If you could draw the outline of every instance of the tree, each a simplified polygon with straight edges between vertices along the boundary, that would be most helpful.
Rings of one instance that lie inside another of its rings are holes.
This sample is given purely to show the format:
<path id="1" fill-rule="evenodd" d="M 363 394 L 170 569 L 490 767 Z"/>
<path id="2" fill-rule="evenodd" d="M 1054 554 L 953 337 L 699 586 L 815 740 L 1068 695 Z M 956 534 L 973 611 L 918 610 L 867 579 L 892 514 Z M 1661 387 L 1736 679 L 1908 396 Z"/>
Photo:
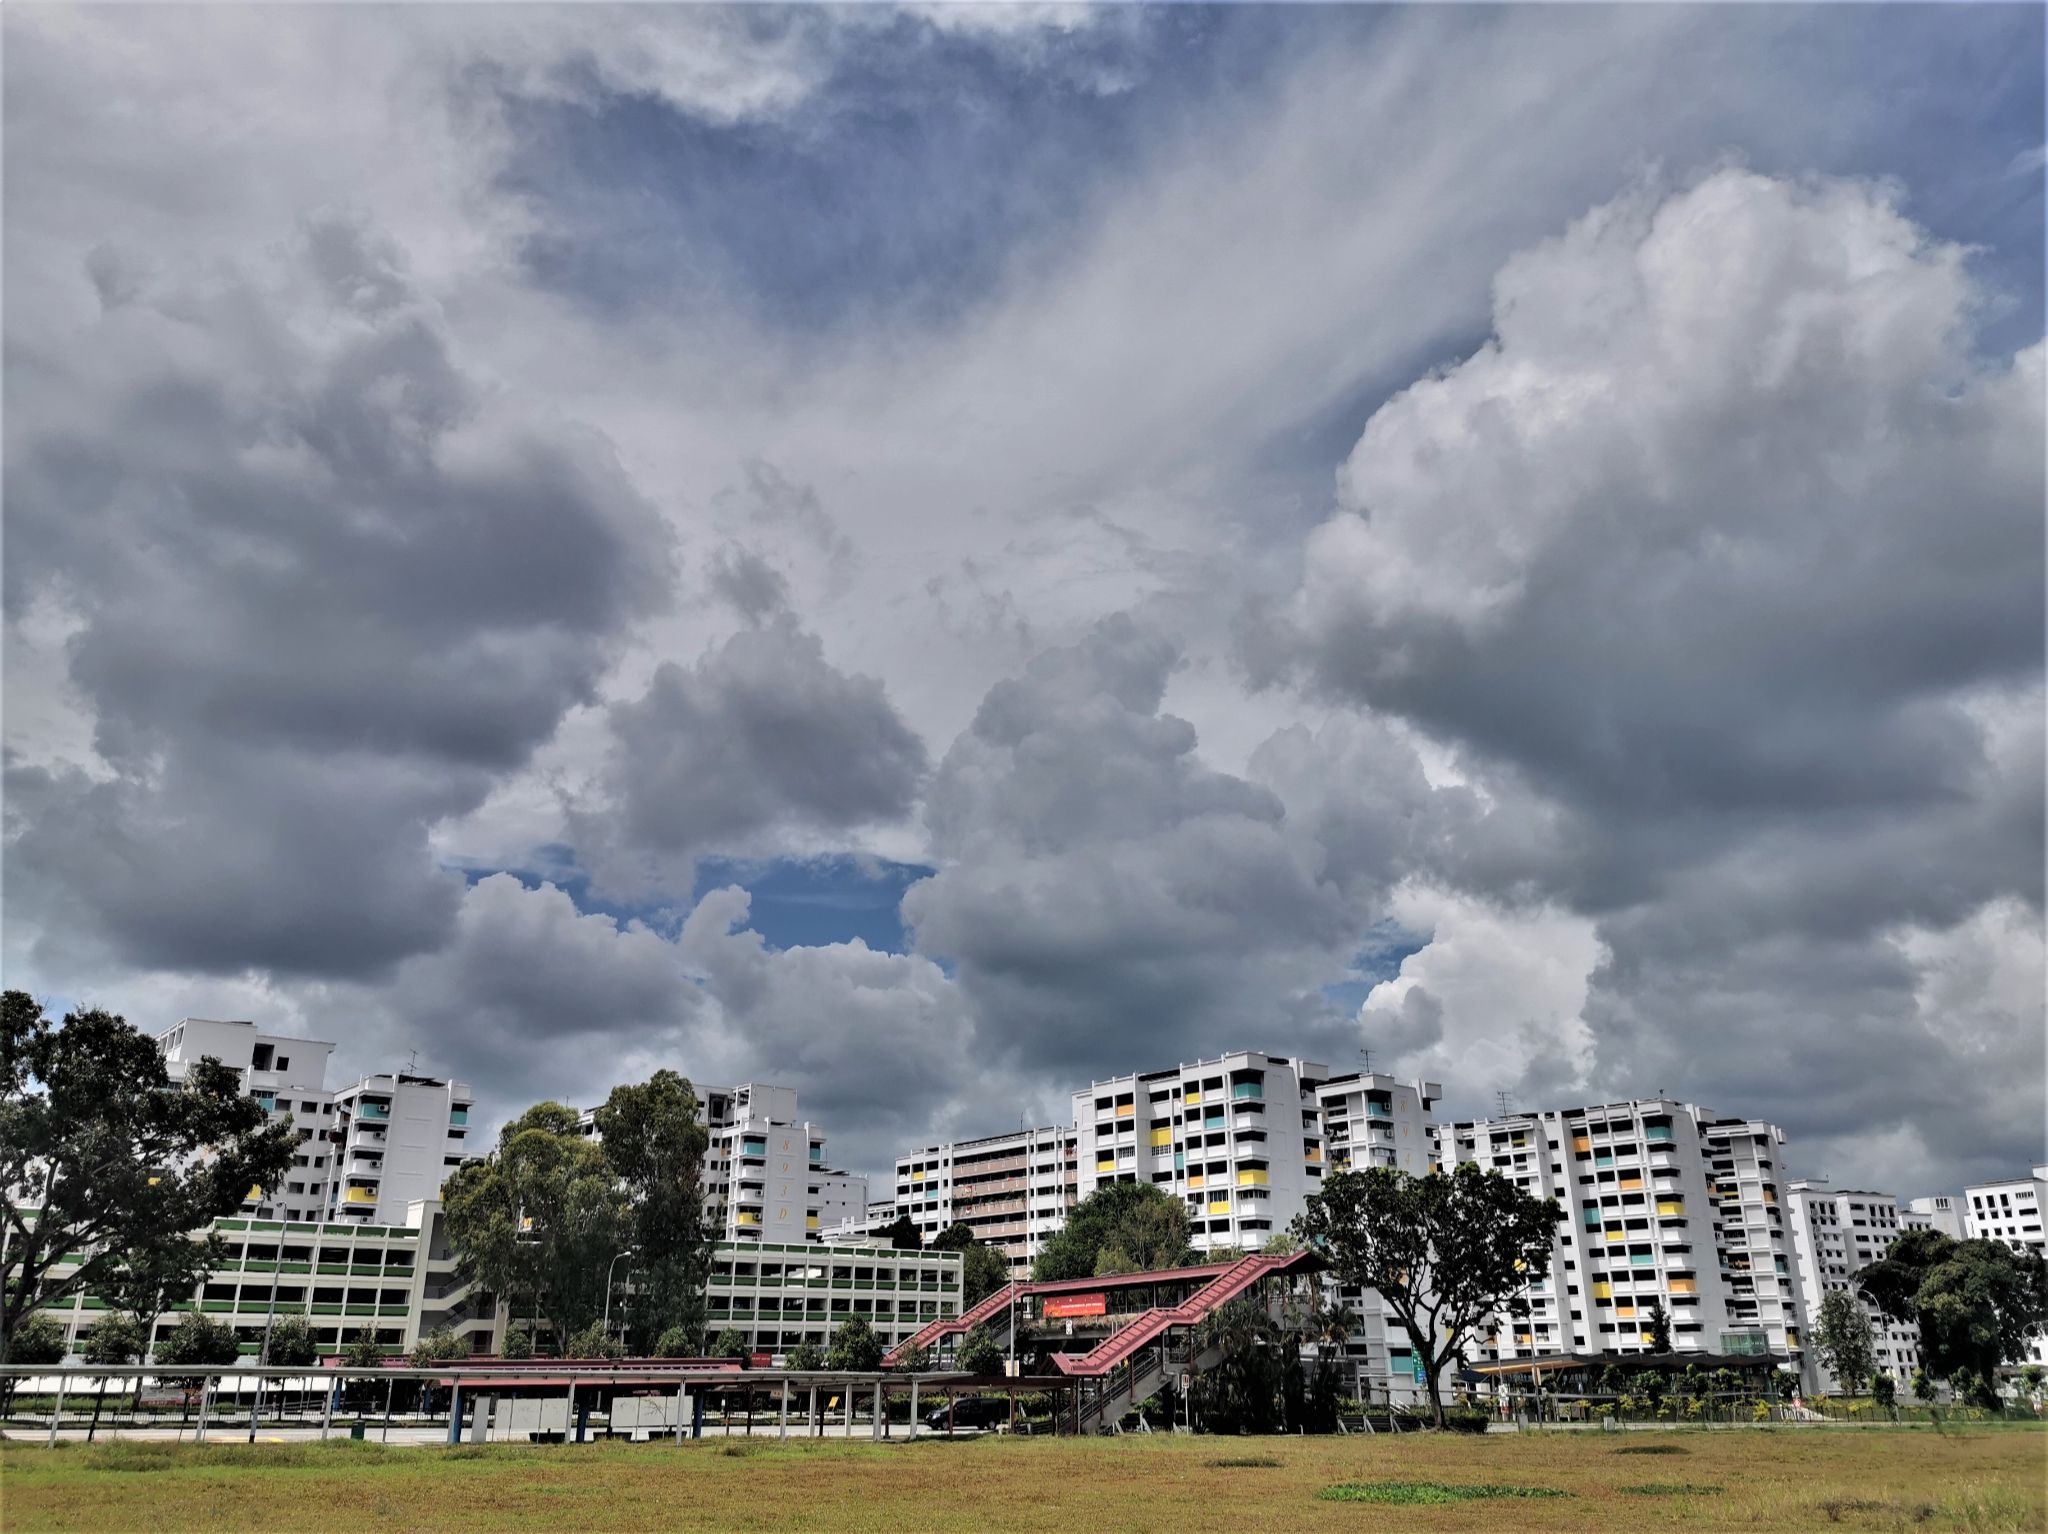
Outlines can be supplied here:
<path id="1" fill-rule="evenodd" d="M 136 1318 L 117 1311 L 105 1314 L 94 1326 L 84 1342 L 83 1355 L 85 1362 L 113 1366 L 124 1366 L 140 1361 L 146 1351 L 143 1333 Z"/>
<path id="2" fill-rule="evenodd" d="M 430 1368 L 443 1363 L 465 1359 L 470 1355 L 469 1345 L 449 1328 L 440 1327 L 421 1334 L 416 1340 L 410 1361 L 414 1368 Z"/>
<path id="3" fill-rule="evenodd" d="M 1552 1201 L 1531 1196 L 1504 1177 L 1469 1164 L 1419 1177 L 1384 1167 L 1333 1172 L 1294 1223 L 1294 1232 L 1327 1257 L 1342 1283 L 1377 1290 L 1422 1360 L 1435 1423 L 1445 1425 L 1439 1372 L 1459 1355 L 1478 1329 L 1504 1312 L 1515 1317 L 1529 1313 L 1523 1292 L 1530 1277 L 1548 1268 L 1559 1210 Z"/>
<path id="4" fill-rule="evenodd" d="M 155 1348 L 155 1361 L 167 1365 L 203 1365 L 226 1366 L 238 1363 L 241 1355 L 237 1338 L 232 1328 L 195 1310 L 185 1312 L 174 1329 Z"/>
<path id="5" fill-rule="evenodd" d="M 1646 1324 L 1650 1339 L 1649 1347 L 1653 1354 L 1669 1354 L 1672 1350 L 1672 1333 L 1670 1317 L 1662 1298 L 1653 1301 L 1646 1320 Z"/>
<path id="6" fill-rule="evenodd" d="M 799 1343 L 787 1353 L 786 1368 L 793 1370 L 819 1370 L 825 1367 L 825 1354 L 814 1341 L 805 1340 Z"/>
<path id="7" fill-rule="evenodd" d="M 1217 1362 L 1197 1377 L 1191 1401 L 1207 1428 L 1220 1432 L 1270 1432 L 1279 1421 L 1284 1339 L 1273 1321 L 1260 1307 L 1245 1299 L 1235 1299 L 1217 1308 L 1199 1325 L 1197 1349 L 1216 1352 Z"/>
<path id="8" fill-rule="evenodd" d="M 927 1344 L 905 1343 L 897 1354 L 894 1368 L 899 1371 L 911 1373 L 922 1372 L 931 1366 L 933 1349 Z"/>
<path id="9" fill-rule="evenodd" d="M 385 1368 L 387 1355 L 376 1339 L 373 1330 L 359 1327 L 343 1348 L 341 1356 L 342 1365 L 346 1368 L 380 1372 Z"/>
<path id="10" fill-rule="evenodd" d="M 969 1309 L 1010 1281 L 1008 1260 L 1002 1254 L 973 1235 L 971 1228 L 963 1223 L 954 1223 L 933 1240 L 930 1249 L 958 1251 L 962 1258 L 962 1310 Z"/>
<path id="11" fill-rule="evenodd" d="M 1985 1382 L 1995 1380 L 1999 1366 L 2024 1361 L 2032 1339 L 2048 1330 L 2048 1263 L 2038 1253 L 2017 1251 L 1994 1240 L 1958 1240 L 1931 1229 L 1905 1232 L 1890 1245 L 1884 1258 L 1860 1271 L 1855 1278 L 1860 1291 L 1896 1320 L 1918 1326 L 1921 1364 L 1934 1379 L 1954 1379 L 1967 1374 Z"/>
<path id="12" fill-rule="evenodd" d="M 1881 1373 L 1874 1376 L 1872 1383 L 1872 1395 L 1874 1403 L 1882 1409 L 1895 1415 L 1895 1407 L 1897 1391 L 1896 1382 L 1890 1374 Z"/>
<path id="13" fill-rule="evenodd" d="M 703 1216 L 702 1164 L 709 1138 L 698 1117 L 698 1100 L 688 1079 L 664 1068 L 641 1084 L 616 1087 L 594 1116 L 604 1158 L 616 1174 L 627 1196 L 632 1292 L 629 1333 L 644 1352 L 671 1326 L 702 1333 L 710 1243 Z"/>
<path id="14" fill-rule="evenodd" d="M 900 1251 L 918 1251 L 922 1249 L 922 1238 L 916 1223 L 906 1214 L 901 1214 L 876 1234 L 886 1238 L 891 1248 Z"/>
<path id="15" fill-rule="evenodd" d="M 631 1220 L 627 1197 L 604 1149 L 579 1132 L 576 1110 L 550 1102 L 535 1105 L 502 1129 L 497 1147 L 485 1158 L 457 1167 L 443 1187 L 444 1218 L 464 1276 L 499 1295 L 525 1297 L 559 1344 L 601 1314 L 606 1273 L 626 1242 Z"/>
<path id="16" fill-rule="evenodd" d="M 239 1075 L 211 1057 L 195 1063 L 174 1086 L 157 1044 L 116 1016 L 97 1009 L 68 1014 L 57 1028 L 27 992 L 0 993 L 0 1187 L 12 1191 L 0 1204 L 8 1261 L 16 1274 L 0 1296 L 0 1363 L 8 1362 L 15 1330 L 30 1313 L 81 1292 L 104 1293 L 117 1269 L 155 1252 L 184 1253 L 191 1233 L 240 1208 L 252 1187 L 271 1187 L 292 1164 L 297 1135 L 242 1093 Z"/>
<path id="17" fill-rule="evenodd" d="M 532 1358 L 534 1354 L 533 1330 L 525 1324 L 509 1324 L 500 1344 L 500 1357 L 507 1360 L 524 1360 Z"/>
<path id="18" fill-rule="evenodd" d="M 865 1372 L 878 1369 L 883 1355 L 883 1347 L 866 1318 L 854 1314 L 842 1322 L 832 1333 L 827 1356 L 829 1368 L 836 1371 Z"/>
<path id="19" fill-rule="evenodd" d="M 133 1312 L 145 1340 L 154 1334 L 156 1323 L 167 1307 L 189 1300 L 210 1275 L 226 1261 L 226 1247 L 221 1237 L 210 1231 L 203 1236 L 119 1254 L 118 1265 L 98 1292 L 110 1303 Z"/>
<path id="20" fill-rule="evenodd" d="M 714 1357 L 748 1357 L 751 1351 L 748 1336 L 736 1328 L 727 1327 L 718 1334 L 710 1349 L 710 1355 Z"/>
<path id="21" fill-rule="evenodd" d="M 19 1324 L 15 1336 L 15 1346 L 9 1357 L 9 1363 L 26 1366 L 59 1364 L 66 1355 L 65 1333 L 62 1327 L 46 1316 L 36 1315 L 28 1318 Z"/>
<path id="22" fill-rule="evenodd" d="M 1113 1183 L 1098 1188 L 1071 1211 L 1063 1228 L 1048 1241 L 1033 1265 L 1034 1278 L 1044 1280 L 1095 1276 L 1105 1248 L 1111 1249 L 1111 1264 L 1130 1263 L 1128 1271 L 1152 1271 L 1186 1265 L 1192 1258 L 1186 1209 L 1182 1202 L 1153 1184 Z"/>
<path id="23" fill-rule="evenodd" d="M 301 1317 L 289 1316 L 274 1320 L 264 1352 L 264 1363 L 279 1367 L 303 1367 L 315 1364 L 320 1354 L 310 1327 Z"/>
<path id="24" fill-rule="evenodd" d="M 1836 1291 L 1825 1294 L 1816 1320 L 1814 1341 L 1819 1360 L 1848 1394 L 1859 1394 L 1876 1369 L 1872 1322 L 1868 1313 L 1849 1293 Z"/>
<path id="25" fill-rule="evenodd" d="M 968 1330 L 956 1349 L 955 1364 L 960 1371 L 979 1376 L 992 1376 L 1003 1374 L 1006 1354 L 985 1324 L 977 1324 Z"/>
<path id="26" fill-rule="evenodd" d="M 674 1358 L 691 1356 L 695 1351 L 697 1341 L 701 1336 L 701 1327 L 694 1328 L 682 1325 L 672 1325 L 661 1333 L 655 1344 L 655 1357 Z"/>
<path id="27" fill-rule="evenodd" d="M 613 1360 L 624 1358 L 626 1350 L 624 1344 L 607 1330 L 601 1321 L 594 1321 L 569 1337 L 564 1344 L 563 1357 L 568 1358 L 599 1358 Z"/>

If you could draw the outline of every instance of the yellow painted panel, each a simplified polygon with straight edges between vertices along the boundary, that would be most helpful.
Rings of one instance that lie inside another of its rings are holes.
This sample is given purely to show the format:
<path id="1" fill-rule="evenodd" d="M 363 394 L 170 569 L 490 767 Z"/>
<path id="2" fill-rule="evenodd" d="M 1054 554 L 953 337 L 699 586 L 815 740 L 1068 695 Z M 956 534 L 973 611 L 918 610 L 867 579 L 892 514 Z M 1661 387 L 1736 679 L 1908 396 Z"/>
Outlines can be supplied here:
<path id="1" fill-rule="evenodd" d="M 1270 1182 L 1269 1174 L 1265 1171 L 1248 1169 L 1239 1171 L 1237 1175 L 1237 1182 L 1239 1186 L 1255 1186 L 1266 1185 Z"/>
<path id="2" fill-rule="evenodd" d="M 1227 1214 L 1230 1208 L 1229 1200 L 1213 1200 L 1206 1205 L 1209 1214 Z"/>
<path id="3" fill-rule="evenodd" d="M 1610 1298 L 1612 1293 L 1611 1284 L 1605 1281 L 1599 1281 L 1592 1284 L 1592 1292 L 1594 1297 L 1603 1299 Z"/>
<path id="4" fill-rule="evenodd" d="M 1171 1128 L 1157 1129 L 1151 1131 L 1150 1144 L 1154 1147 L 1159 1148 L 1170 1147 L 1172 1140 Z"/>

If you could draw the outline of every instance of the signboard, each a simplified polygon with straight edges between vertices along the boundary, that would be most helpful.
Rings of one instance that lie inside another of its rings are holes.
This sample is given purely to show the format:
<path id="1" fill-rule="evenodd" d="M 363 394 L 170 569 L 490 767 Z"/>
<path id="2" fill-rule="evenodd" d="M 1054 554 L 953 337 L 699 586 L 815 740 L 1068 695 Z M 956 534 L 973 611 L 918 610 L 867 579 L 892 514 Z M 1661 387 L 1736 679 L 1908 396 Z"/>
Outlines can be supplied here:
<path id="1" fill-rule="evenodd" d="M 1413 1382 L 1418 1385 L 1423 1385 L 1427 1384 L 1425 1359 L 1420 1352 L 1414 1352 L 1412 1356 L 1412 1368 Z"/>
<path id="2" fill-rule="evenodd" d="M 1043 1303 L 1043 1314 L 1048 1319 L 1106 1315 L 1106 1296 L 1101 1293 L 1090 1294 L 1066 1296 L 1047 1296 Z"/>
<path id="3" fill-rule="evenodd" d="M 772 1366 L 773 1358 L 771 1354 L 762 1352 L 750 1353 L 750 1366 L 756 1368 L 767 1368 Z"/>

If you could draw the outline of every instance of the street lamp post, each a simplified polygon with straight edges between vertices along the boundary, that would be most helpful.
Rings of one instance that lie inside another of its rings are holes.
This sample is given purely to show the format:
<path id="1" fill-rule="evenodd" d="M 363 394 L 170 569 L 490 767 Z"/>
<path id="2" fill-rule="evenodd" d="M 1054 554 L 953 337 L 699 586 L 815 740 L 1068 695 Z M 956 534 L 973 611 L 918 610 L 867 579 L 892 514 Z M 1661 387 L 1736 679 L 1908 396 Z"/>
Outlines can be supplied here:
<path id="1" fill-rule="evenodd" d="M 605 1283 L 605 1302 L 602 1322 L 604 1334 L 609 1337 L 609 1313 L 611 1301 L 612 1274 L 619 1260 L 633 1254 L 633 1249 L 628 1248 L 616 1254 L 608 1265 Z"/>

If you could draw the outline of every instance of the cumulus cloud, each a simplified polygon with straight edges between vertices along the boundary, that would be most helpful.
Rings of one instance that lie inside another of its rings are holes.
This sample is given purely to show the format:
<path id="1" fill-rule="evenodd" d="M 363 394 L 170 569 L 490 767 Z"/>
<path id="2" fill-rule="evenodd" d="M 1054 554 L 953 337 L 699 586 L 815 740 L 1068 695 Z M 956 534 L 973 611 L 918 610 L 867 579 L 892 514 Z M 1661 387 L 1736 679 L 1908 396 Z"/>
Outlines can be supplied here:
<path id="1" fill-rule="evenodd" d="M 1920 1014 L 1927 965 L 1893 937 L 1902 926 L 1947 933 L 2018 900 L 2033 920 L 1995 925 L 2007 973 L 2039 967 L 2043 522 L 2042 348 L 2001 360 L 1972 350 L 1973 322 L 1988 304 L 1964 250 L 1913 225 L 1886 186 L 1720 169 L 1673 193 L 1645 187 L 1506 264 L 1495 285 L 1495 334 L 1467 361 L 1415 384 L 1376 412 L 1339 475 L 1340 511 L 1308 539 L 1300 589 L 1268 642 L 1326 695 L 1397 715 L 1461 753 L 1479 781 L 1502 770 L 1555 806 L 1561 829 L 1532 888 L 1596 918 L 1602 956 L 1583 1008 L 1554 1038 L 1589 1087 L 1643 1092 L 1667 1085 L 1832 1128 L 1872 1114 L 1921 1113 L 1905 1083 L 1941 1076 L 1956 1094 L 1925 1123 L 1978 1123 L 1983 1164 L 2034 1155 L 2040 1108 L 2014 1119 L 1999 1081 L 2038 1078 L 2039 1023 L 1983 1026 L 1970 1050 Z M 1896 1077 L 1865 1062 L 1913 1061 Z"/>
<path id="2" fill-rule="evenodd" d="M 900 818 L 911 809 L 927 764 L 924 745 L 896 713 L 878 679 L 839 672 L 826 661 L 820 640 L 784 613 L 742 629 L 690 667 L 664 662 L 641 697 L 616 704 L 609 710 L 612 747 L 604 779 L 605 808 L 577 816 L 601 871 L 615 880 L 636 864 L 659 882 L 660 870 L 707 850 L 746 851 L 769 827 L 848 833 L 870 822 Z M 750 592 L 761 588 L 758 572 L 741 567 Z"/>
<path id="3" fill-rule="evenodd" d="M 63 612 L 65 679 L 91 721 L 95 762 L 69 767 L 11 763 L 8 824 L 12 916 L 65 942 L 95 933 L 118 959 L 158 966 L 354 973 L 436 944 L 447 934 L 458 891 L 426 858 L 427 829 L 480 803 L 494 776 L 520 767 L 570 708 L 591 700 L 628 627 L 666 598 L 669 537 L 598 434 L 512 400 L 469 375 L 436 310 L 410 287 L 401 250 L 353 221 L 321 219 L 268 262 L 168 273 L 118 306 L 9 350 L 7 610 L 11 621 L 50 603 Z"/>

